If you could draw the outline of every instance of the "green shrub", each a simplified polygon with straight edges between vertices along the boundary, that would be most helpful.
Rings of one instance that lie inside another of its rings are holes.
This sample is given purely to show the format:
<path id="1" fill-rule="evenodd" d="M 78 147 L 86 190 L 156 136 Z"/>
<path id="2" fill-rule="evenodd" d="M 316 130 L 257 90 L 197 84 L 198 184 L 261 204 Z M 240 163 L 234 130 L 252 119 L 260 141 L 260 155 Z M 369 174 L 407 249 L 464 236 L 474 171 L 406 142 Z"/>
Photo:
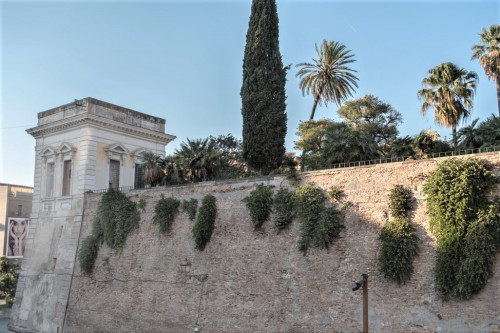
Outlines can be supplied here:
<path id="1" fill-rule="evenodd" d="M 437 238 L 437 255 L 435 271 L 435 287 L 441 298 L 446 300 L 452 297 L 463 299 L 468 299 L 483 288 L 491 274 L 495 253 L 500 247 L 500 205 L 498 201 L 489 201 L 486 196 L 498 181 L 491 171 L 491 166 L 485 162 L 477 159 L 448 159 L 441 164 L 431 174 L 424 187 L 424 191 L 427 195 L 427 204 L 428 212 L 431 218 L 430 222 L 431 230 Z"/>
<path id="2" fill-rule="evenodd" d="M 186 213 L 188 214 L 190 220 L 193 221 L 195 218 L 197 210 L 198 204 L 198 200 L 193 198 L 188 201 L 187 200 L 183 200 L 181 204 L 181 210 Z"/>
<path id="3" fill-rule="evenodd" d="M 250 212 L 251 219 L 253 226 L 255 230 L 260 228 L 265 221 L 268 220 L 270 215 L 273 201 L 272 198 L 272 192 L 271 187 L 260 184 L 255 190 L 251 192 L 249 196 L 244 199 L 243 200 Z"/>
<path id="4" fill-rule="evenodd" d="M 92 272 L 94 264 L 98 254 L 99 248 L 99 238 L 94 235 L 90 235 L 84 239 L 78 253 L 79 260 L 80 266 L 82 270 L 85 274 L 89 274 Z"/>
<path id="5" fill-rule="evenodd" d="M 389 195 L 389 201 L 390 201 L 389 205 L 390 213 L 393 218 L 400 218 L 407 217 L 412 208 L 412 194 L 410 189 L 406 188 L 401 185 L 395 185 L 391 191 Z"/>
<path id="6" fill-rule="evenodd" d="M 196 246 L 196 249 L 202 251 L 210 240 L 214 229 L 215 220 L 217 215 L 216 198 L 212 195 L 208 195 L 203 198 L 201 206 L 194 226 L 192 230 Z"/>
<path id="7" fill-rule="evenodd" d="M 162 194 L 160 199 L 157 203 L 155 207 L 155 214 L 153 217 L 153 223 L 159 226 L 160 233 L 165 233 L 169 231 L 175 219 L 175 218 L 179 211 L 180 201 L 172 197 L 166 198 Z"/>
<path id="8" fill-rule="evenodd" d="M 308 185 L 297 187 L 294 193 L 294 197 L 295 209 L 301 221 L 301 234 L 299 242 L 299 250 L 305 255 L 309 247 L 328 248 L 335 237 L 338 237 L 340 228 L 342 221 L 340 212 L 335 207 L 326 208 L 324 205 L 326 197 L 322 190 L 318 188 L 310 182 Z"/>
<path id="9" fill-rule="evenodd" d="M 133 230 L 138 227 L 140 216 L 137 205 L 133 202 L 123 193 L 116 189 L 110 188 L 103 196 L 97 210 L 98 223 L 102 229 L 102 233 L 104 241 L 107 245 L 113 249 L 119 249 L 123 247 L 129 233 Z"/>
<path id="10" fill-rule="evenodd" d="M 275 196 L 273 202 L 273 206 L 275 214 L 273 220 L 275 229 L 277 233 L 284 229 L 292 222 L 294 215 L 294 209 L 293 192 L 283 188 L 278 191 Z"/>
<path id="11" fill-rule="evenodd" d="M 313 235 L 312 242 L 313 247 L 324 249 L 328 248 L 335 238 L 339 237 L 340 227 L 342 224 L 342 220 L 340 212 L 334 207 L 325 207 L 321 213 L 317 223 L 316 229 Z"/>
<path id="12" fill-rule="evenodd" d="M 345 193 L 344 192 L 340 187 L 336 186 L 331 186 L 327 192 L 328 198 L 333 202 L 339 202 L 345 197 Z"/>
<path id="13" fill-rule="evenodd" d="M 99 249 L 99 245 L 105 242 L 111 249 L 120 250 L 125 244 L 126 238 L 131 231 L 138 227 L 140 218 L 140 214 L 135 203 L 130 200 L 127 196 L 116 189 L 110 188 L 101 198 L 93 224 L 92 234 L 82 241 L 82 245 L 79 251 L 79 261 L 81 269 L 87 274 L 91 274 Z"/>
<path id="14" fill-rule="evenodd" d="M 406 282 L 410 279 L 413 272 L 413 262 L 418 253 L 418 238 L 416 234 L 415 229 L 409 221 L 407 217 L 397 217 L 387 222 L 382 229 L 380 237 L 382 244 L 379 259 L 379 266 L 385 277 L 395 282 L 399 285 Z"/>
<path id="15" fill-rule="evenodd" d="M 10 263 L 6 257 L 0 257 L 0 295 L 4 296 L 8 306 L 12 306 L 16 292 L 19 275 L 16 271 L 16 265 Z"/>

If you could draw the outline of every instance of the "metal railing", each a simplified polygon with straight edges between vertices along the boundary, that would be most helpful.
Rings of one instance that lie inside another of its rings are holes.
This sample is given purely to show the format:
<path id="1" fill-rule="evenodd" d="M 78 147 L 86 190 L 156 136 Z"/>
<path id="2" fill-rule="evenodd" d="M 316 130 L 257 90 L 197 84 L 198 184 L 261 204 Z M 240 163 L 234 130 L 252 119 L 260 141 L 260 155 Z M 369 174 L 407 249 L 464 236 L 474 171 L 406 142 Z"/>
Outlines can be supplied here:
<path id="1" fill-rule="evenodd" d="M 478 148 L 472 149 L 458 150 L 443 152 L 426 154 L 405 156 L 371 160 L 347 162 L 312 168 L 305 167 L 304 171 L 322 170 L 327 169 L 332 169 L 354 167 L 389 163 L 402 162 L 408 159 L 419 160 L 444 157 L 460 156 L 465 155 L 483 153 L 500 151 L 500 146 L 490 146 L 492 147 Z"/>

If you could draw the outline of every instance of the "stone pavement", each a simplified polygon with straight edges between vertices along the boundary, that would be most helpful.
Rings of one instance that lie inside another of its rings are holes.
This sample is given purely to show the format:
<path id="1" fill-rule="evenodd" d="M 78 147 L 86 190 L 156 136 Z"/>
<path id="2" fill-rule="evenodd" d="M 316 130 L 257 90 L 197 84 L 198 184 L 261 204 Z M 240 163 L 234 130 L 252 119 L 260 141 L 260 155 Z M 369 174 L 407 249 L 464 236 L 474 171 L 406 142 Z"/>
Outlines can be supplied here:
<path id="1" fill-rule="evenodd" d="M 7 326 L 9 321 L 10 313 L 11 309 L 0 308 L 0 333 L 7 333 Z"/>

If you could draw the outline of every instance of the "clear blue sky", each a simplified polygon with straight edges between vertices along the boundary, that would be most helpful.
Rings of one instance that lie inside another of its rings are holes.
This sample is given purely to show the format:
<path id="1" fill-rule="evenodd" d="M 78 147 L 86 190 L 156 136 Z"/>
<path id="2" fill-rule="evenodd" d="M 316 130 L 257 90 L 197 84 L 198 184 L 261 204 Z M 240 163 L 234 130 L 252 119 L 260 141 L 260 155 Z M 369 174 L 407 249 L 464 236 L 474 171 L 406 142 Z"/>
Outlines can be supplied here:
<path id="1" fill-rule="evenodd" d="M 10 1 L 1 3 L 1 55 L 0 182 L 33 186 L 35 140 L 24 130 L 36 125 L 38 112 L 89 96 L 166 119 L 166 132 L 178 138 L 166 148 L 170 154 L 185 140 L 231 133 L 241 139 L 242 124 L 240 92 L 242 75 L 242 62 L 251 1 L 179 1 L 77 1 L 41 2 Z M 472 118 L 486 119 L 491 113 L 498 113 L 494 81 L 488 81 L 478 63 L 470 61 L 472 45 L 478 44 L 481 28 L 500 23 L 500 1 L 389 1 L 307 1 L 277 0 L 280 23 L 280 46 L 284 65 L 294 64 L 288 74 L 287 91 L 288 132 L 286 139 L 286 151 L 292 151 L 299 121 L 308 119 L 313 100 L 311 96 L 303 96 L 298 87 L 295 65 L 315 57 L 314 44 L 326 39 L 343 42 L 354 54 L 357 61 L 351 66 L 358 71 L 359 86 L 354 99 L 371 93 L 391 105 L 403 114 L 404 122 L 399 128 L 402 135 L 413 135 L 429 127 L 449 137 L 451 130 L 435 125 L 432 111 L 425 118 L 421 114 L 417 92 L 429 69 L 443 62 L 453 62 L 466 69 L 476 71 L 480 77 Z M 335 104 L 317 110 L 315 118 L 337 118 Z"/>

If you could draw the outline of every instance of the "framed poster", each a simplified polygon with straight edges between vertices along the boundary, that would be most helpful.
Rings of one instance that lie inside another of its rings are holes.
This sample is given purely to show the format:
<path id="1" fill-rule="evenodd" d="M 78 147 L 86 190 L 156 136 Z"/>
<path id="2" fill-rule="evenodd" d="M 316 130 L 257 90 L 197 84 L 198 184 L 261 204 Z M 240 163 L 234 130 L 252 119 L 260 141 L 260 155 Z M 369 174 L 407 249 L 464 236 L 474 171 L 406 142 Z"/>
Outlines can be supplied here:
<path id="1" fill-rule="evenodd" d="M 7 258 L 22 258 L 24 254 L 26 243 L 29 223 L 29 219 L 25 218 L 8 218 L 7 230 L 6 255 Z"/>

